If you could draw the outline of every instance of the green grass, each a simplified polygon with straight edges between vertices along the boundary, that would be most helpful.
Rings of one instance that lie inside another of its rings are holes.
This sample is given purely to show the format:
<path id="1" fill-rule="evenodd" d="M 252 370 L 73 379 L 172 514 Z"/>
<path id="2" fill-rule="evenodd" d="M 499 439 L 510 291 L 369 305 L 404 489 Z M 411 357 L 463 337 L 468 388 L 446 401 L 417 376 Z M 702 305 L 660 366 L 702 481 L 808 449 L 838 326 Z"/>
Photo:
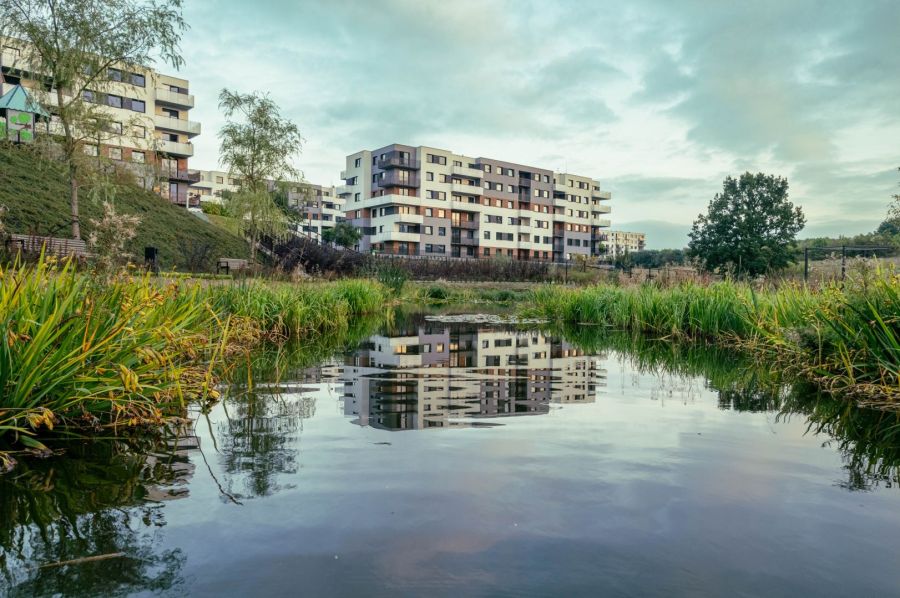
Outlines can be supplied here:
<path id="1" fill-rule="evenodd" d="M 162 425 L 174 417 L 182 417 L 189 401 L 216 399 L 215 383 L 236 366 L 249 360 L 249 351 L 266 339 L 332 346 L 356 335 L 355 321 L 366 315 L 390 316 L 389 290 L 374 281 L 360 280 L 301 284 L 221 281 L 211 282 L 166 281 L 148 276 L 134 277 L 124 273 L 108 279 L 75 270 L 68 262 L 58 266 L 52 259 L 0 270 L 0 436 L 8 445 L 43 450 L 38 439 L 56 430 L 77 431 Z M 0 448 L 0 466 L 6 459 Z"/>
<path id="2" fill-rule="evenodd" d="M 743 284 L 724 282 L 704 286 L 688 283 L 669 288 L 646 285 L 629 288 L 598 286 L 575 290 L 548 285 L 534 291 L 530 301 L 522 309 L 523 315 L 573 325 L 590 324 L 666 338 L 701 340 L 744 349 L 788 372 L 798 374 L 830 390 L 851 394 L 864 403 L 897 406 L 900 402 L 900 278 L 892 269 L 850 280 L 843 284 L 833 283 L 815 290 L 802 285 L 784 285 L 777 288 L 759 290 Z"/>
<path id="3" fill-rule="evenodd" d="M 61 164 L 41 159 L 29 148 L 0 143 L 0 204 L 8 209 L 4 221 L 9 232 L 46 236 L 67 237 L 71 235 L 68 179 Z M 115 202 L 118 212 L 140 216 L 141 220 L 137 235 L 125 248 L 141 262 L 145 245 L 158 247 L 161 268 L 184 269 L 186 262 L 183 257 L 185 248 L 210 247 L 209 257 L 214 268 L 214 260 L 220 257 L 246 258 L 249 254 L 247 243 L 228 229 L 204 221 L 185 210 L 152 193 L 133 185 L 126 185 Z M 80 197 L 80 217 L 83 238 L 87 239 L 92 229 L 91 220 L 101 218 L 101 205 L 89 198 L 89 189 L 83 188 Z"/>

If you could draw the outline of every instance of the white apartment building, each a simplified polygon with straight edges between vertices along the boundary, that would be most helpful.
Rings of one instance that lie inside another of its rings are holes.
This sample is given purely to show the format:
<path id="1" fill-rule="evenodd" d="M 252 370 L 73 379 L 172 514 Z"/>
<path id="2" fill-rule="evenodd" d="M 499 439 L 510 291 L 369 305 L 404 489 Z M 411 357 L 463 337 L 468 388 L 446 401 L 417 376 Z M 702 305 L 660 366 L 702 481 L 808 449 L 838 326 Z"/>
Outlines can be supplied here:
<path id="1" fill-rule="evenodd" d="M 620 231 L 605 231 L 601 236 L 603 245 L 607 251 L 607 256 L 614 258 L 621 256 L 625 254 L 644 250 L 646 243 L 646 237 L 645 233 Z"/>
<path id="2" fill-rule="evenodd" d="M 194 96 L 189 93 L 189 82 L 185 79 L 160 73 L 148 67 L 132 71 L 110 68 L 105 74 L 110 84 L 103 86 L 103 92 L 87 90 L 83 96 L 86 101 L 100 105 L 111 122 L 109 133 L 95 143 L 85 142 L 83 148 L 88 155 L 102 155 L 135 173 L 138 183 L 179 205 L 192 205 L 187 187 L 197 179 L 197 173 L 188 169 L 188 162 L 194 151 L 191 140 L 202 132 L 200 123 L 189 120 L 189 113 L 195 104 Z M 22 41 L 2 39 L 2 79 L 6 85 L 22 84 L 51 115 L 50 130 L 61 130 L 58 119 L 52 116 L 57 103 L 56 93 L 44 93 L 35 78 L 40 76 L 33 67 L 25 62 Z"/>
<path id="3" fill-rule="evenodd" d="M 469 257 L 507 256 L 515 259 L 564 260 L 580 255 L 600 256 L 600 233 L 611 225 L 608 219 L 610 192 L 601 190 L 600 182 L 589 177 L 480 157 L 470 157 L 431 147 L 394 144 L 371 151 L 365 150 L 346 157 L 346 167 L 340 177 L 346 182 L 336 190 L 343 200 L 346 219 L 364 233 L 357 250 L 406 255 Z"/>

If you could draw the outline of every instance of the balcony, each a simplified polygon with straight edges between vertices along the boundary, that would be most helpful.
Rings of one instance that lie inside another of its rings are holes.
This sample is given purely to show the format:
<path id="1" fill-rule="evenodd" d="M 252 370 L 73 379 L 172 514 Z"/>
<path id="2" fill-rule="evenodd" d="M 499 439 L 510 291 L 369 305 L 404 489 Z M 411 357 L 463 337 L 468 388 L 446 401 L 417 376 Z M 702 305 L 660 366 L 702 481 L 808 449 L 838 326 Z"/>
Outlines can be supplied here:
<path id="1" fill-rule="evenodd" d="M 474 237 L 470 238 L 464 236 L 458 235 L 451 235 L 451 244 L 466 246 L 478 246 L 478 239 Z"/>
<path id="2" fill-rule="evenodd" d="M 471 221 L 463 221 L 451 220 L 451 228 L 457 228 L 465 230 L 479 230 L 479 223 L 477 220 Z"/>
<path id="3" fill-rule="evenodd" d="M 192 156 L 195 151 L 191 142 L 183 143 L 159 139 L 158 142 L 158 151 L 173 155 L 188 156 Z"/>
<path id="4" fill-rule="evenodd" d="M 456 195 L 472 195 L 483 196 L 483 188 L 479 185 L 470 185 L 454 183 L 451 183 L 451 194 Z"/>
<path id="5" fill-rule="evenodd" d="M 191 136 L 199 135 L 201 131 L 201 126 L 199 122 L 192 121 L 159 115 L 153 115 L 154 123 L 157 128 L 161 128 L 185 133 Z"/>
<path id="6" fill-rule="evenodd" d="M 592 223 L 596 226 L 597 226 L 605 228 L 609 228 L 612 222 L 608 219 L 599 219 Z"/>
<path id="7" fill-rule="evenodd" d="M 483 173 L 480 169 L 467 167 L 468 166 L 457 166 L 455 165 L 451 167 L 451 173 L 452 175 L 464 177 L 474 179 L 480 179 L 483 177 Z"/>
<path id="8" fill-rule="evenodd" d="M 382 188 L 397 187 L 417 188 L 419 185 L 418 176 L 404 175 L 400 172 L 390 171 L 377 181 L 377 185 Z"/>
<path id="9" fill-rule="evenodd" d="M 591 209 L 592 213 L 597 214 L 606 214 L 611 213 L 611 206 L 602 205 L 600 206 L 593 206 Z"/>
<path id="10" fill-rule="evenodd" d="M 172 91 L 166 88 L 156 88 L 156 101 L 184 108 L 193 108 L 195 105 L 195 100 L 193 95 Z"/>
<path id="11" fill-rule="evenodd" d="M 611 199 L 611 192 L 607 191 L 603 191 L 593 190 L 592 192 L 592 196 L 599 199 L 606 200 Z"/>
<path id="12" fill-rule="evenodd" d="M 398 168 L 417 170 L 420 170 L 420 162 L 411 158 L 402 157 L 397 155 L 393 155 L 386 158 L 377 160 L 376 165 L 379 168 L 384 170 Z"/>
<path id="13" fill-rule="evenodd" d="M 198 183 L 201 177 L 199 171 L 195 170 L 163 169 L 160 174 L 162 178 L 167 178 L 168 180 L 179 181 L 184 181 L 190 183 Z"/>

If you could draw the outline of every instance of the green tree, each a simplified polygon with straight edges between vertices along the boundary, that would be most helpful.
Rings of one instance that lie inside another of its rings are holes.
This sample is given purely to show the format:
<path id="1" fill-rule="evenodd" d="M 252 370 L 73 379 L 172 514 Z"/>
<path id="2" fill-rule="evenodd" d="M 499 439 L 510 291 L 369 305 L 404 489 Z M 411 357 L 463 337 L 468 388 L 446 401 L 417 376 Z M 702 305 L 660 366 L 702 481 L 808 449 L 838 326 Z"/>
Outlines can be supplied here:
<path id="1" fill-rule="evenodd" d="M 753 174 L 746 172 L 737 179 L 729 176 L 724 181 L 722 193 L 718 193 L 710 203 L 707 214 L 699 215 L 691 230 L 688 255 L 698 259 L 707 271 L 732 272 L 740 276 L 753 276 L 782 269 L 795 260 L 796 234 L 805 226 L 805 218 L 800 207 L 795 207 L 788 199 L 788 182 L 786 178 L 761 173 Z"/>
<path id="2" fill-rule="evenodd" d="M 332 228 L 323 228 L 321 236 L 324 242 L 333 243 L 348 248 L 355 245 L 362 237 L 361 232 L 347 222 L 339 222 Z"/>
<path id="3" fill-rule="evenodd" d="M 68 166 L 72 236 L 81 239 L 79 216 L 79 185 L 86 167 L 81 145 L 84 141 L 98 138 L 109 127 L 108 114 L 100 104 L 105 102 L 105 93 L 117 83 L 110 70 L 141 72 L 157 56 L 177 69 L 183 62 L 178 45 L 186 24 L 181 14 L 182 0 L 0 0 L 0 36 L 23 41 L 20 57 L 24 69 L 41 82 L 38 100 L 60 120 L 56 134 L 61 136 L 62 157 Z"/>
<path id="4" fill-rule="evenodd" d="M 299 179 L 303 174 L 291 164 L 291 158 L 302 151 L 303 139 L 296 124 L 281 116 L 278 106 L 266 95 L 257 93 L 243 94 L 224 89 L 220 93 L 219 106 L 228 121 L 219 131 L 220 143 L 220 163 L 228 169 L 230 174 L 241 179 L 241 188 L 227 200 L 229 211 L 242 221 L 242 227 L 251 244 L 251 257 L 255 258 L 258 242 L 262 235 L 280 238 L 288 234 L 291 222 L 287 215 L 286 194 L 282 197 L 280 183 L 290 178 Z M 274 183 L 274 191 L 269 190 L 270 182 Z"/>
<path id="5" fill-rule="evenodd" d="M 886 217 L 876 230 L 877 234 L 893 236 L 900 235 L 900 194 L 893 194 L 892 201 L 889 205 Z"/>

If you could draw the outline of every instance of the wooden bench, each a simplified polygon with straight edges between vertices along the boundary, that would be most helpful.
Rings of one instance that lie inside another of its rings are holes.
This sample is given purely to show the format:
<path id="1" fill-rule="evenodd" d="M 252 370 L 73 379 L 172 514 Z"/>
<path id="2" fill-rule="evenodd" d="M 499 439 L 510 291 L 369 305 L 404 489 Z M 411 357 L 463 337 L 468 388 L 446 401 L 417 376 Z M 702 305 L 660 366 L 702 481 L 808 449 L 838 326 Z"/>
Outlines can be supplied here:
<path id="1" fill-rule="evenodd" d="M 229 274 L 236 272 L 247 270 L 250 268 L 249 261 L 245 259 L 233 258 L 219 258 L 217 264 L 217 273 L 220 274 L 224 271 L 224 273 Z"/>
<path id="2" fill-rule="evenodd" d="M 11 234 L 6 243 L 7 250 L 28 253 L 38 253 L 43 252 L 47 255 L 62 257 L 73 256 L 79 258 L 89 258 L 91 254 L 87 249 L 85 241 L 78 239 L 59 238 L 17 234 Z"/>

